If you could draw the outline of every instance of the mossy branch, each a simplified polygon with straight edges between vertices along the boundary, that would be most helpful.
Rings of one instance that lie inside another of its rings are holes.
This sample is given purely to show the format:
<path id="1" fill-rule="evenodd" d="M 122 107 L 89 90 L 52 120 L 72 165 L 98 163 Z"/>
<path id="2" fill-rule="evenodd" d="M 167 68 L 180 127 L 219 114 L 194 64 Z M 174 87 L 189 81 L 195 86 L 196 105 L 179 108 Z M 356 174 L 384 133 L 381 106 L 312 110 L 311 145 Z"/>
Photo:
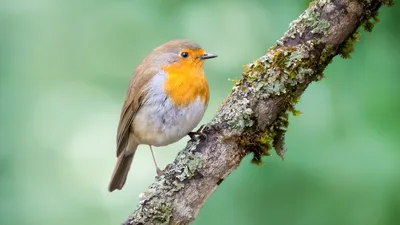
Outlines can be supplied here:
<path id="1" fill-rule="evenodd" d="M 295 20 L 289 25 L 289 29 L 275 46 L 271 47 L 266 54 L 246 66 L 240 80 L 236 81 L 231 93 L 215 117 L 203 130 L 207 137 L 188 142 L 187 146 L 178 155 L 173 163 L 167 166 L 163 175 L 157 177 L 149 189 L 141 194 L 139 203 L 137 208 L 124 224 L 188 224 L 195 220 L 201 207 L 218 186 L 239 164 L 246 155 L 253 153 L 253 163 L 260 164 L 263 156 L 269 155 L 272 147 L 283 158 L 286 149 L 284 142 L 285 132 L 288 125 L 288 113 L 299 114 L 295 106 L 303 92 L 311 82 L 320 80 L 323 76 L 323 72 L 334 56 L 339 55 L 347 59 L 354 49 L 354 45 L 358 40 L 358 28 L 363 25 L 366 31 L 372 31 L 374 23 L 378 21 L 378 9 L 383 5 L 392 5 L 394 1 L 386 0 L 320 0 L 312 2 L 306 10 Z"/>

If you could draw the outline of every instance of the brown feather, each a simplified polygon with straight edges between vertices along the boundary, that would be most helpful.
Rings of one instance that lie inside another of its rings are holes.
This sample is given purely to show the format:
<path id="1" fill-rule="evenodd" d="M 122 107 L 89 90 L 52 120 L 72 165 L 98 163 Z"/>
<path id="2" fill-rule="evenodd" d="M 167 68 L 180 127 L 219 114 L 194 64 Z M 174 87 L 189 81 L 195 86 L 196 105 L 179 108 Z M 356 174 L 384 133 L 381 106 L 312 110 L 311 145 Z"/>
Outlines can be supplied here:
<path id="1" fill-rule="evenodd" d="M 146 89 L 147 85 L 150 80 L 157 72 L 157 70 L 149 68 L 145 68 L 143 62 L 135 71 L 130 83 L 127 94 L 126 100 L 122 109 L 119 123 L 117 133 L 117 157 L 124 151 L 128 144 L 129 140 L 130 128 L 136 114 L 140 108 L 143 102 L 146 97 Z"/>
<path id="2" fill-rule="evenodd" d="M 129 170 L 133 160 L 134 154 L 132 154 L 128 156 L 122 155 L 119 156 L 108 188 L 109 192 L 111 192 L 117 189 L 121 190 L 124 185 L 126 181 Z"/>

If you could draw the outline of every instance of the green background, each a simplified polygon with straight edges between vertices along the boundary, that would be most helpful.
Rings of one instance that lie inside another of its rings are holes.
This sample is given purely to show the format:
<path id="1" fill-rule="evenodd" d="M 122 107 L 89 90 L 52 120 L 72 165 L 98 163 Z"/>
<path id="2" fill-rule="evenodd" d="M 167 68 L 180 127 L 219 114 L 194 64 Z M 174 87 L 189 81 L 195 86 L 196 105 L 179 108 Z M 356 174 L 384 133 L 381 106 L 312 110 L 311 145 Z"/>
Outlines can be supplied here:
<path id="1" fill-rule="evenodd" d="M 210 121 L 224 98 L 229 94 L 233 84 L 229 79 L 239 78 L 245 64 L 260 56 L 282 36 L 291 21 L 297 18 L 308 5 L 307 1 L 291 0 L 191 1 L 77 0 L 3 0 L 0 4 L 0 146 L 0 224 L 68 225 L 73 224 L 121 224 L 137 205 L 139 195 L 154 180 L 155 172 L 148 147 L 142 145 L 137 153 L 126 185 L 122 191 L 107 193 L 107 186 L 115 161 L 115 136 L 120 113 L 129 79 L 135 67 L 153 48 L 171 39 L 188 38 L 200 43 L 206 51 L 218 54 L 219 58 L 207 62 L 205 70 L 211 86 L 211 102 L 202 123 Z M 265 165 L 261 168 L 250 163 L 250 155 L 220 186 L 201 210 L 195 225 L 290 224 L 365 225 L 400 224 L 400 90 L 399 57 L 400 51 L 398 22 L 399 6 L 380 9 L 380 21 L 371 34 L 363 32 L 350 61 L 336 57 L 325 72 L 327 78 L 310 86 L 304 94 L 298 106 L 303 115 L 291 118 L 287 138 L 288 151 L 284 163 L 275 155 L 264 159 Z M 166 147 L 154 148 L 161 167 L 171 162 L 187 141 L 187 137 L 179 142 Z"/>

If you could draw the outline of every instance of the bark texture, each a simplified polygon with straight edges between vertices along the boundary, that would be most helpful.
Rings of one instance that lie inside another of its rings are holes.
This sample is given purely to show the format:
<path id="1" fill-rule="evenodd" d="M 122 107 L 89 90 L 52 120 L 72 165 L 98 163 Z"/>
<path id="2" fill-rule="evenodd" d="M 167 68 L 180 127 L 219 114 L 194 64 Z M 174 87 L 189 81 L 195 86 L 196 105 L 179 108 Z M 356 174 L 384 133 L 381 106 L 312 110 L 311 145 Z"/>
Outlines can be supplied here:
<path id="1" fill-rule="evenodd" d="M 279 156 L 283 157 L 286 150 L 284 143 L 284 137 L 288 122 L 288 113 L 298 114 L 294 107 L 303 92 L 311 82 L 317 81 L 323 77 L 323 72 L 334 56 L 338 55 L 347 58 L 353 49 L 353 45 L 358 39 L 358 29 L 361 25 L 369 32 L 377 20 L 377 11 L 383 5 L 392 5 L 394 1 L 372 0 L 318 0 L 310 3 L 309 7 L 295 20 L 290 24 L 288 30 L 267 53 L 245 67 L 242 78 L 236 82 L 230 94 L 213 120 L 205 126 L 203 132 L 208 137 L 189 141 L 185 149 L 180 152 L 172 164 L 168 165 L 163 175 L 157 177 L 149 189 L 141 194 L 138 206 L 124 224 L 188 224 L 194 221 L 205 202 L 218 186 L 240 163 L 245 156 L 252 153 L 254 163 L 261 163 L 261 157 L 268 154 L 273 147 Z"/>

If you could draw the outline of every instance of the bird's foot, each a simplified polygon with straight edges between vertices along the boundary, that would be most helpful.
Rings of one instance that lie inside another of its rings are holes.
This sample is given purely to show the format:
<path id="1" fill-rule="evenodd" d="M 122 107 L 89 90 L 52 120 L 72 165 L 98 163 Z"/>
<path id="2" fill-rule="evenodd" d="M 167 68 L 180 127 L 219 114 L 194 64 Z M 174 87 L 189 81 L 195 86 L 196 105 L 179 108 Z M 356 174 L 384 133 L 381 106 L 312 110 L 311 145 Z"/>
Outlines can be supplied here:
<path id="1" fill-rule="evenodd" d="M 193 142 L 196 138 L 196 136 L 199 136 L 205 139 L 207 138 L 207 135 L 202 132 L 205 126 L 205 124 L 203 124 L 203 126 L 202 124 L 198 130 L 189 132 L 188 134 L 192 141 L 193 139 Z"/>
<path id="2" fill-rule="evenodd" d="M 158 176 L 160 176 L 164 173 L 163 172 L 161 169 L 157 167 L 156 170 Z"/>

